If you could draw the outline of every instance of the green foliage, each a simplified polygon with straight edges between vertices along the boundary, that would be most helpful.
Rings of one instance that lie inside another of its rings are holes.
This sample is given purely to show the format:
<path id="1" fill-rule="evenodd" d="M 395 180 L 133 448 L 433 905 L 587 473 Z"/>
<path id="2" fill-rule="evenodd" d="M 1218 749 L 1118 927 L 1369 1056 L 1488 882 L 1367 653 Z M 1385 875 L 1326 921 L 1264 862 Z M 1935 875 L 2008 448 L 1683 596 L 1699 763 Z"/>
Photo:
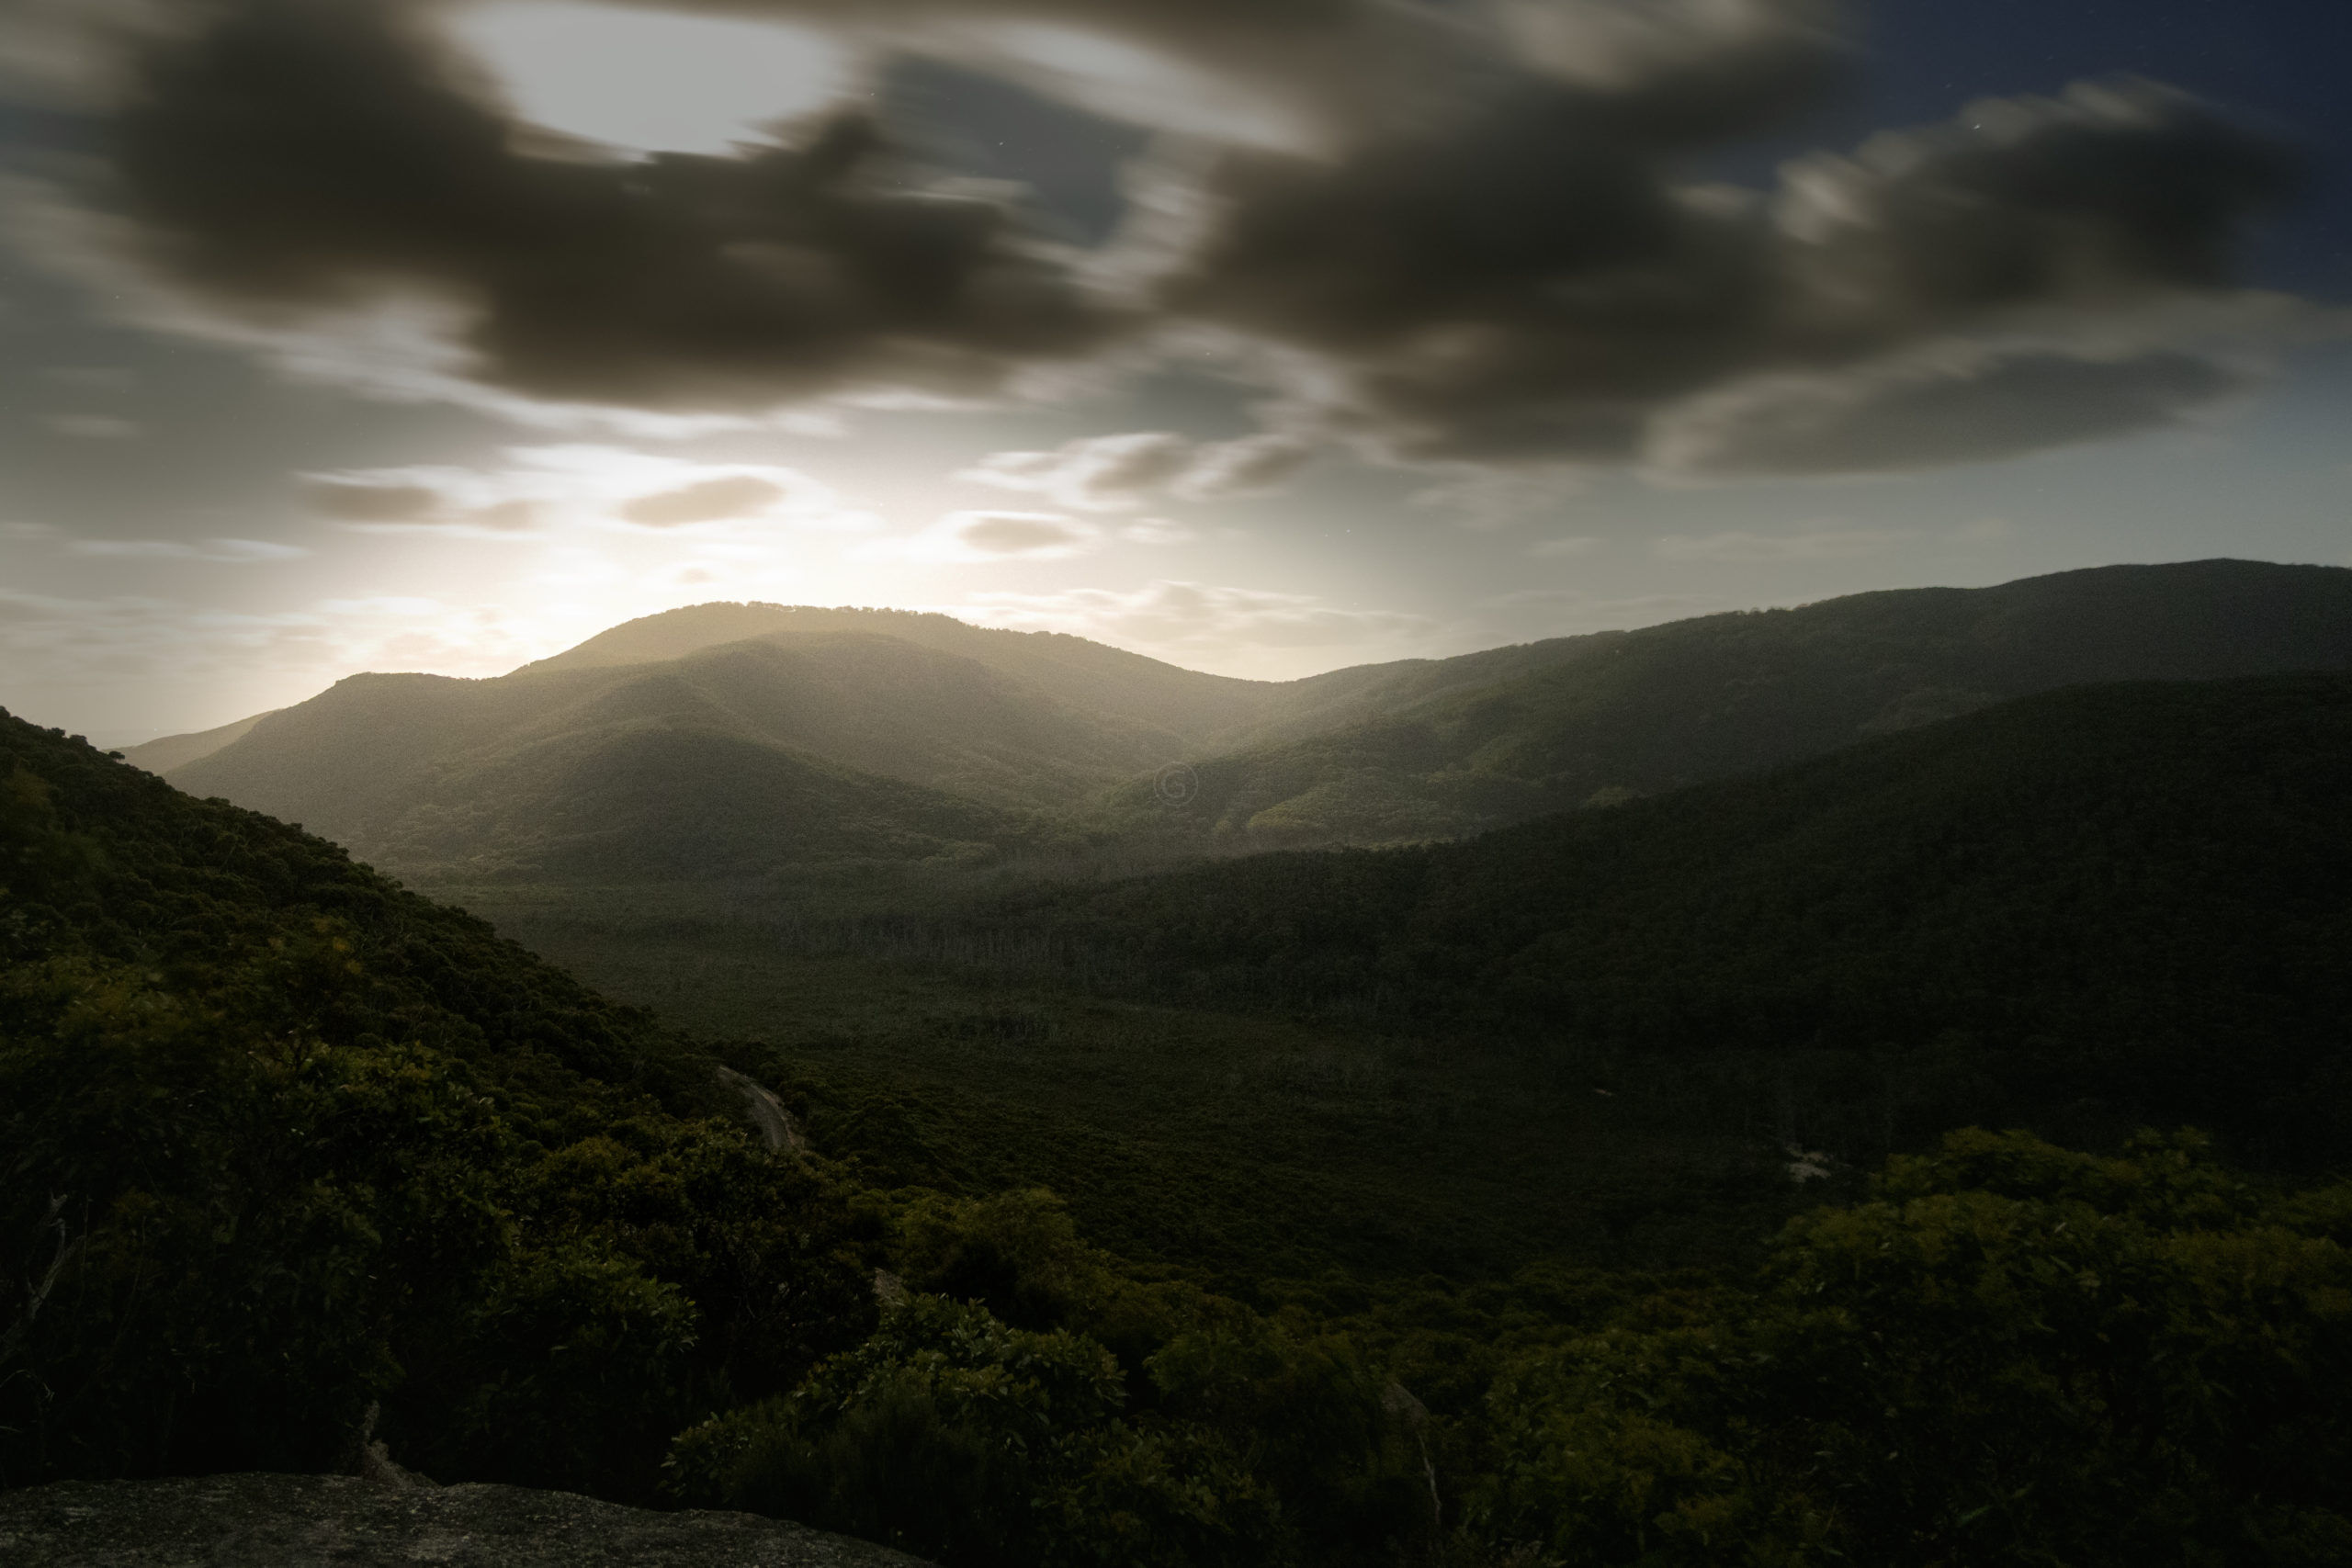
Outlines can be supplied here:
<path id="1" fill-rule="evenodd" d="M 2352 574 L 2341 570 L 2217 560 L 2064 572 L 1978 590 L 1925 589 L 1856 594 L 1791 609 L 1710 615 L 1629 632 L 1553 639 L 1456 657 L 1337 671 L 1276 689 L 1252 729 L 1229 735 L 1198 768 L 1198 792 L 1174 813 L 1155 801 L 1147 779 L 1112 796 L 1110 818 L 1127 831 L 1173 832 L 1231 849 L 1460 837 L 1630 794 L 1649 795 L 1785 763 L 2033 693 L 2093 682 L 2208 679 L 2352 666 Z"/>
<path id="2" fill-rule="evenodd" d="M 1793 1138 L 1871 1164 L 1886 1153 L 1884 1095 L 1907 1113 L 1917 1081 L 1860 1052 L 1657 1054 L 1500 1036 L 1402 1038 L 1351 1020 L 1252 1016 L 1091 997 L 977 968 L 785 954 L 763 931 L 673 923 L 616 898 L 601 931 L 490 902 L 503 928 L 605 987 L 706 1034 L 756 1042 L 735 1063 L 784 1089 L 818 1148 L 872 1188 L 923 1187 L 971 1197 L 1040 1186 L 1060 1194 L 1085 1236 L 1125 1258 L 1186 1270 L 1227 1293 L 1258 1302 L 1276 1281 L 1317 1279 L 1335 1269 L 1369 1281 L 1507 1277 L 1540 1256 L 1641 1268 L 1744 1261 L 1809 1194 L 1790 1183 L 1780 1145 Z"/>
<path id="3" fill-rule="evenodd" d="M 2310 1224 L 2315 1212 L 2337 1213 L 2343 1195 L 2282 1201 L 2211 1165 L 2197 1140 L 2142 1138 L 2120 1159 L 2071 1154 L 2018 1134 L 1956 1134 L 1939 1156 L 1894 1161 L 1873 1201 L 1794 1221 L 1754 1292 L 1680 1322 L 1590 1335 L 1525 1361 L 1499 1381 L 1491 1400 L 1496 1470 L 1479 1497 L 1482 1528 L 1506 1539 L 1541 1535 L 1565 1563 L 1864 1561 L 1887 1564 L 2045 1561 L 2090 1564 L 2330 1562 L 2352 1543 L 2352 1252 Z"/>
<path id="4" fill-rule="evenodd" d="M 777 964 L 771 942 L 667 977 L 725 1029 L 775 1021 L 732 1059 L 785 1086 L 835 1174 L 759 1146 L 717 1089 L 704 1052 L 289 828 L 175 793 L 63 738 L 0 724 L 0 1479 L 345 1463 L 373 1404 L 395 1453 L 435 1476 L 552 1485 L 782 1512 L 969 1565 L 1817 1564 L 2323 1564 L 2352 1556 L 2352 1187 L 2295 1191 L 2221 1165 L 2199 1136 L 2117 1138 L 2101 1155 L 1975 1131 L 1889 1162 L 1868 1190 L 1841 1163 L 1751 1270 L 1722 1238 L 1799 1201 L 1777 1145 L 1835 1123 L 1849 1156 L 1894 1146 L 1976 1093 L 2051 1108 L 2089 1083 L 2112 1098 L 2093 1122 L 2191 1098 L 2276 1164 L 2317 1156 L 2339 1106 L 2346 682 L 2315 676 L 2215 688 L 2063 694 L 1759 781 L 1596 812 L 1442 852 L 1282 860 L 1013 905 L 1058 962 L 1105 938 L 1174 994 L 1405 1018 L 1425 1039 L 1343 1026 L 1094 1000 L 987 975 Z M 722 945 L 693 931 L 636 944 L 637 976 Z M 1590 1265 L 1704 1255 L 1719 1271 L 1634 1275 Z"/>
<path id="5" fill-rule="evenodd" d="M 1464 843 L 1415 851 L 1263 856 L 1160 877 L 1010 895 L 961 918 L 971 927 L 1025 930 L 1069 972 L 1175 1002 L 1287 1010 L 1431 1032 L 1484 1031 L 1639 1052 L 1817 1048 L 1853 1053 L 1914 1101 L 1911 1137 L 1976 1119 L 2026 1122 L 2086 1141 L 2115 1138 L 2143 1122 L 2199 1121 L 2246 1158 L 2307 1166 L 2331 1158 L 2352 1134 L 2352 1081 L 2342 1066 L 2343 1019 L 2352 1010 L 2352 917 L 2339 895 L 2352 866 L 2352 677 L 2308 674 L 2200 684 L 2087 687 L 2041 695 L 1753 778 L 1524 825 Z"/>
<path id="6" fill-rule="evenodd" d="M 899 1216 L 893 1258 L 951 1269 L 993 1240 L 1002 1300 L 1063 1303 L 1050 1327 L 1014 1329 L 979 1305 L 916 1293 L 862 1348 L 828 1361 L 788 1397 L 735 1410 L 684 1434 L 672 1455 L 673 1487 L 689 1501 L 766 1509 L 894 1541 L 947 1562 L 1153 1563 L 1795 1564 L 2060 1562 L 2087 1565 L 2336 1562 L 2352 1534 L 2352 1256 L 2344 1243 L 2352 1188 L 2291 1193 L 2220 1167 L 2199 1137 L 2141 1135 L 2120 1156 L 2080 1155 L 2018 1134 L 1964 1132 L 1932 1155 L 1892 1160 L 1863 1203 L 1819 1209 L 1793 1222 L 1744 1286 L 1532 1269 L 1512 1282 L 1351 1304 L 1337 1320 L 1140 1284 L 1066 1233 L 1057 1207 L 1037 1193 L 962 1203 L 921 1196 Z M 1495 1351 L 1430 1408 L 1385 1371 L 1449 1359 L 1446 1325 L 1476 1328 Z M 1091 1334 L 1121 1294 L 1144 1342 L 1137 1376 Z"/>
<path id="7" fill-rule="evenodd" d="M 689 1500 L 752 1507 L 858 1534 L 963 1565 L 1255 1562 L 1267 1561 L 1276 1535 L 1274 1501 L 1207 1430 L 1161 1419 L 1125 1419 L 1124 1377 L 1102 1346 L 1062 1329 L 1043 1334 L 1007 1327 L 978 1307 L 919 1294 L 887 1314 L 878 1332 L 858 1349 L 824 1362 L 790 1398 L 726 1416 L 682 1436 L 673 1460 L 679 1492 Z"/>
<path id="8" fill-rule="evenodd" d="M 639 1014 L 605 1004 L 469 919 L 402 893 L 317 840 L 231 807 L 193 801 L 78 744 L 0 718 L 6 891 L 0 903 L 0 1277 L 26 1284 L 0 1307 L 0 1484 L 53 1476 L 339 1466 L 352 1456 L 371 1404 L 401 1455 L 443 1478 L 509 1479 L 643 1496 L 671 1434 L 701 1410 L 782 1389 L 871 1320 L 848 1208 L 799 1162 L 762 1149 L 738 1121 L 677 1115 L 729 1104 L 711 1085 L 709 1061 Z"/>

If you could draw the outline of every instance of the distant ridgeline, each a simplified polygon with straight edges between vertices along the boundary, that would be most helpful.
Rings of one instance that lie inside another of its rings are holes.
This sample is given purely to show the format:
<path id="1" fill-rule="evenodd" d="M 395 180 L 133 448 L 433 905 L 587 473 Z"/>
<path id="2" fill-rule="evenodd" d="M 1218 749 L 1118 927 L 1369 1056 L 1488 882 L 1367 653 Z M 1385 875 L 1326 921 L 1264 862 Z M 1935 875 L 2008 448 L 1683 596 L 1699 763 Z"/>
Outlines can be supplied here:
<path id="1" fill-rule="evenodd" d="M 1254 1304 L 1211 1294 L 1166 1268 L 1144 1276 L 1086 1245 L 1050 1193 L 856 1192 L 835 1169 L 754 1140 L 696 1048 L 293 828 L 174 789 L 70 738 L 0 719 L 0 1488 L 59 1479 L 347 1467 L 372 1436 L 426 1475 L 771 1512 L 967 1568 L 1699 1567 L 1724 1562 L 2340 1564 L 2352 1552 L 2352 1188 L 2299 1191 L 2220 1166 L 2194 1135 L 2141 1135 L 2098 1157 L 2013 1134 L 1962 1134 L 1789 1225 L 1757 1270 L 1654 1277 L 1531 1259 L 1516 1274 L 1379 1296 L 1345 1279 L 1265 1283 Z M 2057 695 L 1791 771 L 1439 851 L 1272 861 L 1032 907 L 1029 919 L 1099 921 L 1108 941 L 1193 905 L 1164 941 L 1174 962 L 1232 965 L 1246 993 L 1273 937 L 1266 994 L 1346 994 L 1401 953 L 1400 994 L 1438 1013 L 1492 983 L 1511 1008 L 1566 1006 L 1578 961 L 1538 950 L 1550 933 L 1591 940 L 1560 871 L 1632 901 L 1627 952 L 1729 1019 L 1737 991 L 1679 942 L 1799 917 L 1835 964 L 1891 919 L 1900 951 L 1857 992 L 1942 971 L 1895 961 L 1923 944 L 2022 963 L 1986 909 L 1997 891 L 2044 940 L 2071 921 L 2083 941 L 2019 972 L 2032 987 L 2066 962 L 2239 965 L 2269 942 L 2286 1011 L 2222 1023 L 2256 1077 L 2301 1062 L 2300 1093 L 2332 1093 L 2297 1010 L 2340 921 L 2346 684 L 2313 678 Z M 2245 933 L 2158 921 L 2133 948 L 2114 932 L 2165 900 L 2212 896 Z M 0 1532 L 80 1506 L 54 1494 L 0 1510 Z M 1585 1026 L 1641 1020 L 1626 992 L 1604 992 Z M 1706 874 L 1728 863 L 1747 901 L 1719 905 Z M 1236 946 L 1214 922 L 1266 901 Z"/>
<path id="2" fill-rule="evenodd" d="M 980 629 L 937 615 L 716 604 L 650 616 L 494 681 L 363 674 L 289 709 L 130 753 L 182 787 L 300 822 L 401 874 L 435 886 L 684 884 L 788 879 L 815 868 L 984 864 L 1429 841 L 1777 765 L 2032 693 L 2087 682 L 2352 669 L 2352 570 L 2211 561 L 2075 571 L 1979 590 L 1914 589 L 1338 671 L 1279 684 L 1201 674 L 1072 637 Z"/>

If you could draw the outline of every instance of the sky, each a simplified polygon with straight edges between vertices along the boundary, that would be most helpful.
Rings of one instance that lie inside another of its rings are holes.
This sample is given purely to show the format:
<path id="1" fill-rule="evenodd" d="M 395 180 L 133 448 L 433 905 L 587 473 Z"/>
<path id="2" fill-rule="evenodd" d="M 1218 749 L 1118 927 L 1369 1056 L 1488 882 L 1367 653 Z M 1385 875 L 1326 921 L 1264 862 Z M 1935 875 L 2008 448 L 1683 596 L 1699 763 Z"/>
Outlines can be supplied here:
<path id="1" fill-rule="evenodd" d="M 0 0 L 0 706 L 115 746 L 230 722 L 371 669 L 493 676 L 630 617 L 708 600 L 903 606 L 1091 637 L 1194 668 L 1265 679 L 1882 588 L 1987 583 L 2084 566 L 2222 556 L 2351 565 L 2352 11 L 2296 0 Z"/>

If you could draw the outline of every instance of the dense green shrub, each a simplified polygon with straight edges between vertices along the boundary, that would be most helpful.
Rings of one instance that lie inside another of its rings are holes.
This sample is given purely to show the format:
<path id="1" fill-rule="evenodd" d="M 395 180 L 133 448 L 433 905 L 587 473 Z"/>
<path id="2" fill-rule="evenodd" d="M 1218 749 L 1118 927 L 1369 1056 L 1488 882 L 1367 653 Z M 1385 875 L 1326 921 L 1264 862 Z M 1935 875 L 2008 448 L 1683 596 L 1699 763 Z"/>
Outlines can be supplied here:
<path id="1" fill-rule="evenodd" d="M 1889 1565 L 2010 1561 L 2098 1564 L 2343 1562 L 2352 1543 L 2352 1254 L 2345 1247 L 2352 1189 L 2287 1197 L 2249 1185 L 2210 1160 L 2197 1139 L 2143 1137 L 2120 1159 L 2070 1153 L 2019 1134 L 1962 1133 L 1935 1156 L 1894 1160 L 1870 1203 L 1818 1212 L 1792 1224 L 1758 1291 L 1679 1321 L 1589 1335 L 1512 1368 L 1493 1393 L 1493 1470 L 1479 1490 L 1483 1527 L 1499 1538 L 1541 1538 L 1567 1563 L 1860 1561 Z"/>
<path id="2" fill-rule="evenodd" d="M 767 1511 L 869 1537 L 963 1565 L 1257 1562 L 1268 1560 L 1277 1534 L 1274 1499 L 1212 1432 L 1182 1423 L 1126 1417 L 1123 1374 L 1101 1345 L 1063 1329 L 1041 1334 L 1006 1326 L 979 1307 L 917 1294 L 887 1314 L 878 1333 L 857 1349 L 826 1361 L 790 1397 L 733 1413 L 685 1433 L 672 1458 L 677 1491 L 687 1499 Z"/>

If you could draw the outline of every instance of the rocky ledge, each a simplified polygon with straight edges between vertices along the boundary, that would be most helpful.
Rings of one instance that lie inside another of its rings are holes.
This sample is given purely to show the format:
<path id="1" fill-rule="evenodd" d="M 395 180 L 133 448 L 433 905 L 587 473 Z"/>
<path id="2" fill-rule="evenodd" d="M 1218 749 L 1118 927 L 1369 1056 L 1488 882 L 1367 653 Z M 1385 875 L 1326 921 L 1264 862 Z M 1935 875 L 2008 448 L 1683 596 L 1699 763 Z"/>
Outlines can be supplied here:
<path id="1" fill-rule="evenodd" d="M 741 1512 L 650 1512 L 566 1494 L 485 1483 L 396 1490 L 359 1477 L 235 1474 L 134 1482 L 72 1482 L 0 1492 L 0 1563 L 18 1568 L 925 1568 L 919 1561 L 883 1547 Z"/>

